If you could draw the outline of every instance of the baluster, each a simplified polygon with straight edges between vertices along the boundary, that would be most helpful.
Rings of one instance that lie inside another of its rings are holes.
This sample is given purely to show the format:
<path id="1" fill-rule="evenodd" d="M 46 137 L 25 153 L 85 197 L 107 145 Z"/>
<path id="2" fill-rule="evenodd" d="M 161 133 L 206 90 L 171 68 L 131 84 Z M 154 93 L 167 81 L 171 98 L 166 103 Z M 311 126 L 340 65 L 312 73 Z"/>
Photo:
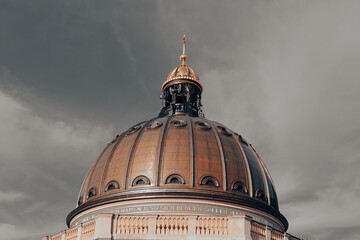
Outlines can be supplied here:
<path id="1" fill-rule="evenodd" d="M 160 221 L 158 217 L 156 220 L 156 234 L 160 234 Z"/>
<path id="2" fill-rule="evenodd" d="M 164 222 L 162 218 L 160 218 L 160 234 L 163 234 L 164 228 Z"/>

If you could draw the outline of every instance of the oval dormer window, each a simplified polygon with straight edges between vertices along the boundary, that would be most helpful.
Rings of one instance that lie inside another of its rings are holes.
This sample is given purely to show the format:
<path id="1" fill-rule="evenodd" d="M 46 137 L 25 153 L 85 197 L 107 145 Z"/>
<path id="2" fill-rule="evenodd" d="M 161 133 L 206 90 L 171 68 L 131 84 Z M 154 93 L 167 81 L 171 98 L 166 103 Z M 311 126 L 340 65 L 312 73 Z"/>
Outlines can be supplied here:
<path id="1" fill-rule="evenodd" d="M 219 187 L 219 183 L 218 182 L 214 177 L 210 176 L 207 176 L 205 177 L 201 180 L 200 185 L 215 187 Z"/>
<path id="2" fill-rule="evenodd" d="M 150 181 L 149 178 L 145 177 L 147 176 L 141 175 L 137 177 L 133 180 L 132 185 L 133 186 L 139 186 L 146 185 L 150 185 Z"/>

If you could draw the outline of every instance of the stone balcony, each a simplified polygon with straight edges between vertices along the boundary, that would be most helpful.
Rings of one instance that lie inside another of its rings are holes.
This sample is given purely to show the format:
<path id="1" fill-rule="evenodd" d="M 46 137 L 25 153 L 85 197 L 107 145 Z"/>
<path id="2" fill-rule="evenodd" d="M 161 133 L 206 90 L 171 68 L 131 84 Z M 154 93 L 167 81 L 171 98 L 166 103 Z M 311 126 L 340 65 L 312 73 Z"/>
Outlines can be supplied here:
<path id="1" fill-rule="evenodd" d="M 228 239 L 239 240 L 302 240 L 285 232 L 281 232 L 270 227 L 255 221 L 250 217 L 246 215 L 240 215 L 227 217 L 199 216 L 166 216 L 162 215 L 156 216 L 146 216 L 106 214 L 99 214 L 92 220 L 85 222 L 54 235 L 43 237 L 43 240 L 100 240 L 111 239 L 115 240 L 120 239 L 169 239 L 208 240 Z"/>

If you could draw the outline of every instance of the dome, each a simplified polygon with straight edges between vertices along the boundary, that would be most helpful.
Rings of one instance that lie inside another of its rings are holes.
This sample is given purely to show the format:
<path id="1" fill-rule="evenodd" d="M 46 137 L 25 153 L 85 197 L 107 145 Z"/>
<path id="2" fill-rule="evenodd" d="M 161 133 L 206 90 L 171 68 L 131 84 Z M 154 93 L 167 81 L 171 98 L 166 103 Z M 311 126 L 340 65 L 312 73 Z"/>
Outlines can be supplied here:
<path id="1" fill-rule="evenodd" d="M 189 67 L 184 64 L 183 64 L 171 71 L 166 80 L 163 84 L 162 86 L 162 90 L 171 85 L 176 84 L 180 82 L 191 82 L 193 83 L 202 90 L 202 85 L 197 75 L 192 68 Z"/>
<path id="2" fill-rule="evenodd" d="M 253 147 L 239 134 L 220 123 L 206 119 L 201 109 L 201 94 L 202 88 L 199 79 L 192 69 L 185 65 L 186 56 L 184 51 L 182 57 L 183 64 L 172 71 L 163 85 L 163 93 L 161 97 L 163 104 L 160 114 L 154 118 L 134 125 L 111 141 L 105 148 L 86 175 L 79 194 L 77 208 L 70 213 L 67 218 L 67 224 L 71 226 L 78 223 L 80 218 L 85 219 L 93 212 L 106 211 L 113 211 L 114 206 L 131 203 L 136 212 L 137 202 L 142 201 L 143 204 L 166 201 L 176 201 L 182 204 L 195 203 L 200 203 L 204 206 L 222 206 L 224 210 L 216 210 L 218 214 L 229 215 L 238 213 L 252 215 L 277 229 L 284 231 L 289 227 L 286 218 L 279 212 L 277 197 L 273 181 L 264 163 Z M 156 211 L 151 206 L 146 205 L 148 212 Z M 183 214 L 187 214 L 193 209 L 188 208 Z"/>

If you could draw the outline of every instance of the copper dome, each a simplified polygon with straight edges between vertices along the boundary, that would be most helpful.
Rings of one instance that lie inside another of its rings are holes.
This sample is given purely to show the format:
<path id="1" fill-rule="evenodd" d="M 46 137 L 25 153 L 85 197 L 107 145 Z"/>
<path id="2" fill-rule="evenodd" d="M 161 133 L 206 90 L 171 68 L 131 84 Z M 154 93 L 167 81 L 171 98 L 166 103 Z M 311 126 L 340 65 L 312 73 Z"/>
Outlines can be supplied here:
<path id="1" fill-rule="evenodd" d="M 186 199 L 198 199 L 224 202 L 259 210 L 278 219 L 283 229 L 287 230 L 287 221 L 278 209 L 278 203 L 274 185 L 269 173 L 262 160 L 251 145 L 240 135 L 221 124 L 207 119 L 202 114 L 200 101 L 201 91 L 198 84 L 189 82 L 182 78 L 184 82 L 171 85 L 163 84 L 163 108 L 158 117 L 136 124 L 128 130 L 119 135 L 107 145 L 87 174 L 83 182 L 79 195 L 77 208 L 69 214 L 67 221 L 68 225 L 72 219 L 81 212 L 104 204 L 141 199 L 181 198 Z"/>

